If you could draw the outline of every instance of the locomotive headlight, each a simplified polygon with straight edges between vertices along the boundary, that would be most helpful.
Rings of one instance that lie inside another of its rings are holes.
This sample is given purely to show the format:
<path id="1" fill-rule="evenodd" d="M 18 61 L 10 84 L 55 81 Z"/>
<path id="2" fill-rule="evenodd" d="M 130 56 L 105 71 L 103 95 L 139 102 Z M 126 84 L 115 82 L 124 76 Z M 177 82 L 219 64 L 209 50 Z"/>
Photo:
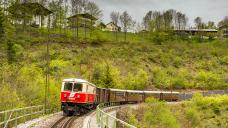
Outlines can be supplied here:
<path id="1" fill-rule="evenodd" d="M 64 98 L 68 97 L 66 96 L 68 95 L 64 94 Z"/>
<path id="2" fill-rule="evenodd" d="M 76 98 L 80 98 L 80 95 L 77 95 Z"/>

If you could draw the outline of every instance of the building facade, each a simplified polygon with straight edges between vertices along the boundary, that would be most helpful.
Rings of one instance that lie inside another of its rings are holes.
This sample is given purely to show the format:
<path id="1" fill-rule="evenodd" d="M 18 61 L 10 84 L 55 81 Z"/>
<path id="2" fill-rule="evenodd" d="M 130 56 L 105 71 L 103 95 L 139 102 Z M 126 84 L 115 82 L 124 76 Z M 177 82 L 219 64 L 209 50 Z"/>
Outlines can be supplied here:
<path id="1" fill-rule="evenodd" d="M 121 27 L 118 26 L 112 22 L 111 22 L 107 24 L 106 25 L 106 29 L 104 30 L 109 31 L 116 31 L 120 32 L 121 31 Z"/>
<path id="2" fill-rule="evenodd" d="M 228 38 L 228 25 L 223 25 L 219 26 L 220 33 L 222 38 Z"/>
<path id="3" fill-rule="evenodd" d="M 72 16 L 66 19 L 68 19 L 68 27 L 71 28 L 75 28 L 79 27 L 78 28 L 82 27 L 90 29 L 93 27 L 94 27 L 95 23 L 97 20 L 98 19 L 93 16 L 87 13 L 83 14 L 77 14 Z"/>

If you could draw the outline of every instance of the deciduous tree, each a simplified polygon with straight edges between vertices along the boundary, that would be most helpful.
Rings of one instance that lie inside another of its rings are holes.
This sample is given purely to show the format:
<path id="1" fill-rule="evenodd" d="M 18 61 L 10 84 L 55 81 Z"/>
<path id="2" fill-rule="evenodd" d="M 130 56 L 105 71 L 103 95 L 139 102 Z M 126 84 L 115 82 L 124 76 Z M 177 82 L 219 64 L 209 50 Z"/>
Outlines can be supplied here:
<path id="1" fill-rule="evenodd" d="M 149 30 L 150 28 L 150 23 L 152 20 L 152 16 L 153 12 L 151 11 L 149 11 L 145 16 L 143 19 L 143 23 L 145 30 Z"/>
<path id="2" fill-rule="evenodd" d="M 194 21 L 197 29 L 200 29 L 202 25 L 202 18 L 200 17 L 196 17 Z"/>
<path id="3" fill-rule="evenodd" d="M 117 27 L 119 22 L 120 16 L 119 12 L 112 12 L 110 15 L 111 20 Z M 117 41 L 118 36 L 117 38 L 118 29 L 116 32 L 115 30 L 115 34 L 116 40 Z"/>
<path id="4" fill-rule="evenodd" d="M 216 27 L 215 22 L 211 21 L 208 21 L 207 26 L 207 28 L 211 29 L 215 29 Z"/>
<path id="5" fill-rule="evenodd" d="M 125 34 L 124 38 L 125 36 L 125 41 L 126 43 L 127 34 L 128 30 L 132 27 L 133 23 L 133 19 L 132 18 L 128 13 L 127 11 L 124 11 L 120 17 L 120 19 L 124 33 L 125 33 L 124 36 Z"/>
<path id="6" fill-rule="evenodd" d="M 87 13 L 88 13 L 92 16 L 96 17 L 98 20 L 102 15 L 102 11 L 99 7 L 95 2 L 88 2 L 86 6 L 86 9 Z M 90 30 L 91 32 L 90 33 L 90 37 L 91 37 L 93 29 L 93 25 L 92 27 L 93 23 L 93 19 L 91 18 Z"/>

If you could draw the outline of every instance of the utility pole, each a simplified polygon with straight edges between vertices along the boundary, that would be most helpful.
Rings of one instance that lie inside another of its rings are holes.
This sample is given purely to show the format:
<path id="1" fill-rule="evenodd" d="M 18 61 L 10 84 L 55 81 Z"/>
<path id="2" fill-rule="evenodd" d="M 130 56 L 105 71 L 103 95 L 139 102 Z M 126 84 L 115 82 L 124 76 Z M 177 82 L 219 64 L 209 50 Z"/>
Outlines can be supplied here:
<path id="1" fill-rule="evenodd" d="M 46 44 L 46 74 L 45 89 L 45 114 L 47 114 L 47 109 L 49 105 L 48 106 L 49 100 L 48 102 L 49 94 L 49 69 L 50 61 L 49 50 L 50 36 L 50 15 L 48 15 L 48 40 Z"/>

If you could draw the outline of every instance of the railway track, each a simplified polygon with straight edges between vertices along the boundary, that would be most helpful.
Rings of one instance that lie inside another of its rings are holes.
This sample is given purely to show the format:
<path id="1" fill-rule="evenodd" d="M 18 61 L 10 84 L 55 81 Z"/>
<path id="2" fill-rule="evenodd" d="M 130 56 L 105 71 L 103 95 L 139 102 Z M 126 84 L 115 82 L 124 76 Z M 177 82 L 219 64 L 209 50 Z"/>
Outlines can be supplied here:
<path id="1" fill-rule="evenodd" d="M 51 128 L 71 128 L 72 125 L 74 121 L 77 117 L 75 116 L 71 116 L 73 117 L 63 117 L 59 119 L 56 123 L 51 126 Z"/>

